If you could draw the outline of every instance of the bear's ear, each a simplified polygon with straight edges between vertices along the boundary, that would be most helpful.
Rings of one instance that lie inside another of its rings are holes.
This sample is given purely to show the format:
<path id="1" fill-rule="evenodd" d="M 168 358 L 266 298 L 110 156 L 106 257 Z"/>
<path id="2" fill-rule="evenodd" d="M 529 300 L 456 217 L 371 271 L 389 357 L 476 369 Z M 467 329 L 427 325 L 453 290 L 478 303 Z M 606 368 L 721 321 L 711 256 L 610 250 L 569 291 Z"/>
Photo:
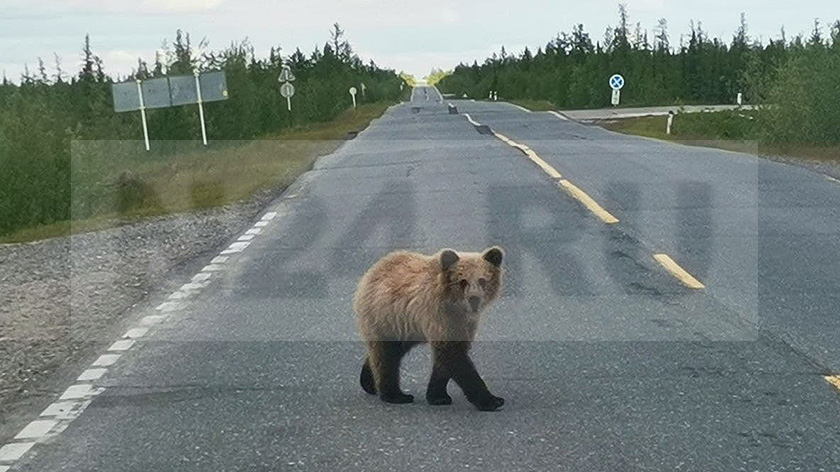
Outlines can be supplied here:
<path id="1" fill-rule="evenodd" d="M 459 257 L 453 250 L 446 249 L 441 252 L 440 258 L 441 266 L 442 270 L 446 271 L 450 269 L 459 261 Z"/>
<path id="2" fill-rule="evenodd" d="M 501 265 L 503 257 L 503 252 L 501 248 L 494 246 L 486 250 L 483 254 L 483 259 L 488 262 L 497 267 Z"/>

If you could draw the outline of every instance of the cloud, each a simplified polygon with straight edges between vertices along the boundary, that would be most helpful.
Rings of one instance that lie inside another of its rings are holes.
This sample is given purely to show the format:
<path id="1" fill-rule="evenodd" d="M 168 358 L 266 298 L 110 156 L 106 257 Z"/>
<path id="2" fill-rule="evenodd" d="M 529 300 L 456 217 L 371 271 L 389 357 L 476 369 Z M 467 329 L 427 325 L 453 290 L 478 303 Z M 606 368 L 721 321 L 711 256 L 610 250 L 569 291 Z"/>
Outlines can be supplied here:
<path id="1" fill-rule="evenodd" d="M 216 10 L 229 0 L 43 0 L 33 5 L 30 0 L 6 0 L 9 2 L 4 6 L 19 16 L 44 16 L 49 17 L 57 15 L 78 13 L 89 14 L 146 14 L 150 15 L 180 13 L 202 13 Z"/>
<path id="2" fill-rule="evenodd" d="M 144 0 L 142 3 L 147 10 L 154 11 L 164 10 L 169 12 L 186 13 L 202 12 L 215 10 L 227 0 Z"/>

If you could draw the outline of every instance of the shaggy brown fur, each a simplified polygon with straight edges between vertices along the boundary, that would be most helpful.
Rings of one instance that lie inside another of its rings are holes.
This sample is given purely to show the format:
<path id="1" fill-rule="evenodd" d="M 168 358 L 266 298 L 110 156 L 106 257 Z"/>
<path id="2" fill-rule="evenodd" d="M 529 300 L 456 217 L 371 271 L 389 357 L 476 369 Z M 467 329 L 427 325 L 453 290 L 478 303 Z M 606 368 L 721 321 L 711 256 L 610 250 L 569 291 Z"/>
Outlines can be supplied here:
<path id="1" fill-rule="evenodd" d="M 360 280 L 354 301 L 354 309 L 357 315 L 362 336 L 367 343 L 368 353 L 360 377 L 361 386 L 370 394 L 378 394 L 382 400 L 392 403 L 411 403 L 414 396 L 403 393 L 399 386 L 399 367 L 402 357 L 416 344 L 427 342 L 433 347 L 434 365 L 427 392 L 427 400 L 434 405 L 451 404 L 451 399 L 445 389 L 451 378 L 463 389 L 469 401 L 482 410 L 497 410 L 503 406 L 505 400 L 491 395 L 467 354 L 474 339 L 481 314 L 499 297 L 503 272 L 501 265 L 503 253 L 499 247 L 493 247 L 481 253 L 459 253 L 446 249 L 432 256 L 406 252 L 394 252 L 379 260 Z"/>

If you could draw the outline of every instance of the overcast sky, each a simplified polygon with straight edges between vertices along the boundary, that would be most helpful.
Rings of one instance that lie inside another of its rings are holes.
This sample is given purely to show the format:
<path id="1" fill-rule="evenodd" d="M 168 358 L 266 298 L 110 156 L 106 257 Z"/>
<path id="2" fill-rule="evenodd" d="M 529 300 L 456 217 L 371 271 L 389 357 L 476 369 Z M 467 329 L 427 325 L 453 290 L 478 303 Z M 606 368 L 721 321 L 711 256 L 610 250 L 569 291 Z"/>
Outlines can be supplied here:
<path id="1" fill-rule="evenodd" d="M 77 72 L 84 35 L 90 33 L 94 51 L 103 58 L 108 73 L 130 73 L 140 55 L 151 63 L 164 38 L 171 41 L 178 27 L 190 33 L 194 43 L 205 37 L 213 50 L 237 40 L 249 38 L 259 54 L 266 55 L 271 46 L 282 46 L 287 53 L 299 47 L 307 54 L 327 40 L 332 22 L 340 22 L 356 52 L 366 61 L 373 58 L 378 64 L 423 77 L 434 67 L 449 69 L 461 62 L 480 61 L 504 45 L 508 51 L 517 52 L 528 46 L 535 50 L 561 31 L 568 31 L 576 24 L 582 22 L 594 41 L 602 39 L 605 28 L 617 22 L 617 0 L 560 1 L 442 0 L 405 1 L 395 0 L 2 0 L 0 15 L 0 70 L 16 81 L 26 63 L 34 71 L 39 55 L 52 67 L 55 53 L 60 56 L 66 70 Z M 678 44 L 680 35 L 688 32 L 690 20 L 700 21 L 708 34 L 730 40 L 738 25 L 740 12 L 746 12 L 750 37 L 764 39 L 779 37 L 783 25 L 789 38 L 799 33 L 810 34 L 815 17 L 822 21 L 826 35 L 830 23 L 840 18 L 839 0 L 627 0 L 631 24 L 640 22 L 643 29 L 653 30 L 659 17 L 667 18 L 672 44 Z"/>

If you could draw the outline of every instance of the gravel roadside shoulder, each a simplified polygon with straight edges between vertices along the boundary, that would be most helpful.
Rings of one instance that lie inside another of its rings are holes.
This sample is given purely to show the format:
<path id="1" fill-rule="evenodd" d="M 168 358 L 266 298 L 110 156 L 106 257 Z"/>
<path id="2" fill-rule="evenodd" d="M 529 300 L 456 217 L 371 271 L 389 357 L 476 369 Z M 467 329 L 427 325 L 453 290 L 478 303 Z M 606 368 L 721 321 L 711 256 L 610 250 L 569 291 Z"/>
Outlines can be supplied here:
<path id="1" fill-rule="evenodd" d="M 106 230 L 28 243 L 0 245 L 0 445 L 10 439 L 23 425 L 31 411 L 49 403 L 79 372 L 69 372 L 71 367 L 92 355 L 112 340 L 115 325 L 151 292 L 191 260 L 217 252 L 233 236 L 249 225 L 263 208 L 282 193 L 284 188 L 260 193 L 247 201 L 222 207 L 134 222 Z"/>

